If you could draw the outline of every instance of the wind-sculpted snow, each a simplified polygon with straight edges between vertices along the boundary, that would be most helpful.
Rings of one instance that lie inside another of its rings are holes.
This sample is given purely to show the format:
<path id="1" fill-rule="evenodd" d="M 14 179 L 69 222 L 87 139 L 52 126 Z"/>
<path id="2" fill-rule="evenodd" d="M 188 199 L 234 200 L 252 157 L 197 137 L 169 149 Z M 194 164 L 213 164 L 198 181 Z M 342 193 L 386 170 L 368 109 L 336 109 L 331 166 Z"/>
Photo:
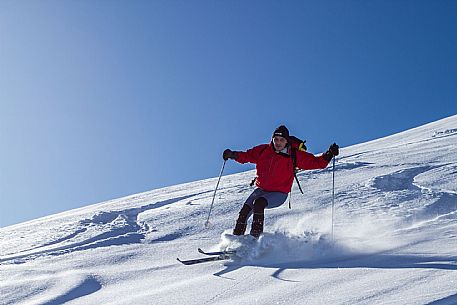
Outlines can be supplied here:
<path id="1" fill-rule="evenodd" d="M 96 279 L 92 277 L 86 277 L 83 281 L 79 283 L 68 291 L 61 295 L 43 304 L 46 305 L 56 305 L 65 303 L 85 296 L 94 293 L 102 288 L 100 282 Z"/>
<path id="2" fill-rule="evenodd" d="M 409 191 L 413 193 L 421 189 L 413 184 L 414 178 L 420 174 L 430 170 L 431 166 L 422 166 L 420 167 L 415 167 L 402 170 L 386 175 L 375 177 L 372 181 L 372 186 L 378 189 L 383 192 L 405 191 Z"/>
<path id="3" fill-rule="evenodd" d="M 211 215 L 209 228 L 204 227 L 217 179 L 213 178 L 142 193 L 0 229 L 0 286 L 1 304 L 206 304 L 454 304 L 457 300 L 457 147 L 456 134 L 457 116 L 448 118 L 381 139 L 342 148 L 335 167 L 335 208 L 332 214 L 332 163 L 327 169 L 300 172 L 298 176 L 305 194 L 301 195 L 295 183 L 291 196 L 291 210 L 287 205 L 266 211 L 264 235 L 257 240 L 249 236 L 237 237 L 230 235 L 239 210 L 253 189 L 249 184 L 256 173 L 251 171 L 222 177 Z M 227 261 L 185 266 L 177 262 L 175 258 L 190 259 L 200 257 L 199 247 L 209 251 L 228 249 L 237 249 L 236 255 Z"/>
<path id="4" fill-rule="evenodd" d="M 2 295 L 2 304 L 9 304 L 28 305 L 34 304 L 53 305 L 62 304 L 91 294 L 96 292 L 102 288 L 100 281 L 96 277 L 76 271 L 64 271 L 56 274 L 47 274 L 47 276 L 38 276 L 33 274 L 26 278 L 18 280 L 10 287 L 6 286 L 10 291 L 6 289 L 7 293 Z M 10 293 L 14 293 L 14 298 L 8 301 Z M 44 295 L 39 293 L 43 291 L 48 291 L 48 294 Z M 40 287 L 34 291 L 30 287 Z M 15 288 L 19 291 L 14 291 Z"/>
<path id="5" fill-rule="evenodd" d="M 95 214 L 92 218 L 80 220 L 76 230 L 63 237 L 39 246 L 33 247 L 29 250 L 10 255 L 0 257 L 0 263 L 8 262 L 19 263 L 24 263 L 25 260 L 34 259 L 40 256 L 47 255 L 53 256 L 65 254 L 76 251 L 81 251 L 90 249 L 139 243 L 144 239 L 146 234 L 150 231 L 148 224 L 138 221 L 138 215 L 142 213 L 181 201 L 201 194 L 191 194 L 193 195 L 184 196 L 150 204 L 137 208 L 133 208 L 125 210 L 106 212 L 102 211 Z"/>
<path id="6" fill-rule="evenodd" d="M 431 172 L 435 173 L 440 172 L 446 165 L 440 166 L 425 166 L 414 168 L 410 168 L 374 178 L 371 182 L 371 186 L 380 190 L 385 197 L 389 197 L 389 201 L 388 206 L 396 205 L 397 206 L 401 205 L 410 207 L 411 214 L 409 218 L 412 221 L 422 221 L 427 219 L 431 219 L 439 217 L 446 217 L 457 218 L 457 194 L 451 191 L 427 188 L 420 184 L 421 179 L 417 178 L 428 176 Z M 447 177 L 453 180 L 454 177 Z"/>
<path id="7" fill-rule="evenodd" d="M 414 182 L 417 186 L 425 190 L 434 191 L 440 191 L 457 194 L 457 164 L 451 164 L 453 163 L 440 166 L 426 172 L 415 177 Z"/>

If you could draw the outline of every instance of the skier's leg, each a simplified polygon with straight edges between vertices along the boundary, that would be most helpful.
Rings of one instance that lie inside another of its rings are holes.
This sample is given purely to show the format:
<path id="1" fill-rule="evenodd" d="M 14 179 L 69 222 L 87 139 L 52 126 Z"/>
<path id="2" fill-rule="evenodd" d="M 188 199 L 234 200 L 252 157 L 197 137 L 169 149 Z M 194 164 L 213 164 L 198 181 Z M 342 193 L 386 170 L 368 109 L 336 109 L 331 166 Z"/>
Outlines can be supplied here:
<path id="1" fill-rule="evenodd" d="M 235 235 L 244 235 L 246 229 L 247 223 L 248 218 L 252 215 L 253 205 L 254 207 L 253 203 L 263 192 L 260 188 L 256 188 L 246 200 L 242 208 L 239 213 L 239 216 L 237 220 L 236 225 L 233 231 L 234 236 Z"/>
<path id="2" fill-rule="evenodd" d="M 258 237 L 263 233 L 264 221 L 264 209 L 267 207 L 268 203 L 266 199 L 262 197 L 260 197 L 254 201 L 254 205 L 253 212 L 254 212 L 252 225 L 251 228 L 250 235 L 251 235 L 257 238 Z"/>
<path id="3" fill-rule="evenodd" d="M 237 219 L 235 227 L 233 231 L 233 235 L 244 235 L 246 228 L 247 224 L 247 220 L 251 213 L 252 209 L 249 205 L 245 204 L 244 204 L 241 210 L 240 210 L 238 219 Z"/>

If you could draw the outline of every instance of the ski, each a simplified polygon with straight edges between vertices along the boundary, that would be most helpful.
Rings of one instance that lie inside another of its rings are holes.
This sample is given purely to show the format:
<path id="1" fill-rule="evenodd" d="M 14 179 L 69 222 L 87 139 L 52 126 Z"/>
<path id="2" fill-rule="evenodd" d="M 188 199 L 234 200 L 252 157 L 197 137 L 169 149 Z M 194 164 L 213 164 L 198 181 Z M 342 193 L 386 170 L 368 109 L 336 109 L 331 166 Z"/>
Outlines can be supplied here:
<path id="1" fill-rule="evenodd" d="M 210 256 L 215 255 L 231 255 L 236 254 L 236 251 L 234 250 L 219 251 L 213 252 L 207 252 L 203 250 L 200 248 L 198 248 L 198 252 L 202 254 Z"/>
<path id="2" fill-rule="evenodd" d="M 226 260 L 230 258 L 230 256 L 226 255 L 220 255 L 216 256 L 212 256 L 196 259 L 186 260 L 182 260 L 178 258 L 176 259 L 180 262 L 185 265 L 192 265 L 202 263 L 215 261 Z"/>
<path id="3" fill-rule="evenodd" d="M 208 262 L 224 260 L 231 259 L 232 255 L 236 253 L 236 251 L 232 250 L 226 251 L 206 252 L 200 248 L 198 248 L 198 252 L 204 255 L 205 255 L 209 256 L 207 257 L 196 259 L 186 260 L 182 260 L 178 258 L 177 259 L 179 262 L 185 265 L 191 265 Z"/>

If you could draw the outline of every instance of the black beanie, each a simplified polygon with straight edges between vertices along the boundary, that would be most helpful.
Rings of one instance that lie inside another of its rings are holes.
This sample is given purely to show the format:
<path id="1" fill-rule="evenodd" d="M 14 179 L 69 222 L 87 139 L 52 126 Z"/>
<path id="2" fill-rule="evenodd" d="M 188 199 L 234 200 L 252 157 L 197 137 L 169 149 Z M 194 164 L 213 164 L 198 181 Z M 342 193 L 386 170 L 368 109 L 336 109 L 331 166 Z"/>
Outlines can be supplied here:
<path id="1" fill-rule="evenodd" d="M 275 129 L 275 130 L 272 136 L 272 137 L 276 136 L 280 136 L 286 138 L 289 142 L 289 130 L 283 125 L 282 125 Z"/>

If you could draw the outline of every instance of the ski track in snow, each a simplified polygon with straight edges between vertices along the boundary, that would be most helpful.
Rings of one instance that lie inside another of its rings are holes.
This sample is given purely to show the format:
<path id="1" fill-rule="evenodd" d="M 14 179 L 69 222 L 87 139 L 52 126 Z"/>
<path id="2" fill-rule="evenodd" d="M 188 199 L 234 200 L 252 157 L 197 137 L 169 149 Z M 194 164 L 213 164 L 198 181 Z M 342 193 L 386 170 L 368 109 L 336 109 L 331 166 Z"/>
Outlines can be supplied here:
<path id="1" fill-rule="evenodd" d="M 0 229 L 0 292 L 3 304 L 152 304 L 196 304 L 457 304 L 457 162 L 457 115 L 388 137 L 342 149 L 336 167 L 336 200 L 334 242 L 331 235 L 331 165 L 324 170 L 302 171 L 298 175 L 306 196 L 300 195 L 295 184 L 292 194 L 292 211 L 285 207 L 267 211 L 265 234 L 258 241 L 247 238 L 232 238 L 229 233 L 239 209 L 252 190 L 249 183 L 255 174 L 251 171 L 222 177 L 211 218 L 212 227 L 203 229 L 216 182 L 214 178 L 139 194 L 5 228 Z M 199 257 L 198 246 L 210 251 L 236 247 L 238 253 L 231 260 L 185 267 L 175 261 L 176 257 L 187 259 Z"/>

